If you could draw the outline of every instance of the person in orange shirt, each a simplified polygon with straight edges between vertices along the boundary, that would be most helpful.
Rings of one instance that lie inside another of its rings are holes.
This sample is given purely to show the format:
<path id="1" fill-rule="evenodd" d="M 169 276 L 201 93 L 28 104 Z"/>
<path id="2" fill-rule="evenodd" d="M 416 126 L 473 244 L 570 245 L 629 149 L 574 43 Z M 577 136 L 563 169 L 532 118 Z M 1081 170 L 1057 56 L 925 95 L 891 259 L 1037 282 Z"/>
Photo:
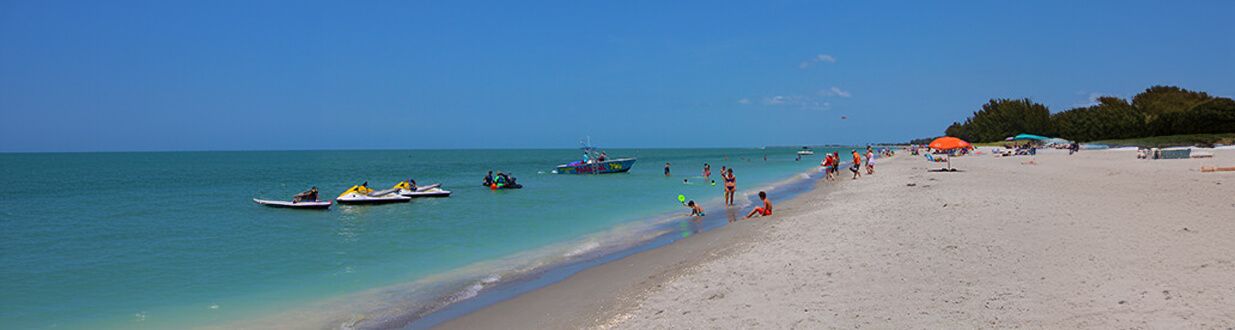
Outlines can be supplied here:
<path id="1" fill-rule="evenodd" d="M 853 178 L 851 178 L 855 180 L 861 176 L 860 172 L 862 160 L 860 155 L 855 151 L 857 150 L 852 150 L 853 163 L 850 168 L 851 172 L 853 172 Z"/>
<path id="2" fill-rule="evenodd" d="M 772 203 L 767 199 L 767 195 L 764 191 L 760 191 L 758 195 L 763 202 L 763 207 L 757 207 L 750 212 L 745 218 L 750 218 L 756 215 L 763 216 L 768 216 L 772 215 Z"/>

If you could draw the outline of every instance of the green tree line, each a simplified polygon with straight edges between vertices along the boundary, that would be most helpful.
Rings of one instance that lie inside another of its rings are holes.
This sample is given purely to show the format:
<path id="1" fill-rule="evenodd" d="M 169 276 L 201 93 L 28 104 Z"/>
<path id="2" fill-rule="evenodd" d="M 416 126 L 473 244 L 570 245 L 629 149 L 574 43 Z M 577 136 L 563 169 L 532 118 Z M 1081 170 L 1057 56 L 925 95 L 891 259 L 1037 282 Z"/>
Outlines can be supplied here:
<path id="1" fill-rule="evenodd" d="M 1000 141 L 1008 137 L 1023 133 L 1060 137 L 1068 140 L 1083 141 L 1135 138 L 1168 135 L 1235 132 L 1235 101 L 1229 98 L 1218 97 L 1173 86 L 1153 86 L 1134 96 L 1130 101 L 1116 97 L 1099 97 L 1095 105 L 1075 108 L 1052 114 L 1047 106 L 1028 99 L 992 99 L 963 122 L 955 122 L 945 130 L 944 134 L 975 142 L 987 142 Z"/>

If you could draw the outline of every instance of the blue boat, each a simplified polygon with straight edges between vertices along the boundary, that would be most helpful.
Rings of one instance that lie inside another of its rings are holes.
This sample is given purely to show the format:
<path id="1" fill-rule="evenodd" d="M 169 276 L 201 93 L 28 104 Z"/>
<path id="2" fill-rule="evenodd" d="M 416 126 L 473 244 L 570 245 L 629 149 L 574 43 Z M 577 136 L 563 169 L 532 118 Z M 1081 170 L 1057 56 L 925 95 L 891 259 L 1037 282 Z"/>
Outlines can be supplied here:
<path id="1" fill-rule="evenodd" d="M 607 159 L 604 153 L 591 146 L 589 137 L 588 142 L 580 141 L 584 155 L 582 160 L 560 165 L 557 166 L 554 172 L 558 174 L 598 174 L 621 173 L 627 172 L 632 168 L 637 158 L 629 158 Z"/>

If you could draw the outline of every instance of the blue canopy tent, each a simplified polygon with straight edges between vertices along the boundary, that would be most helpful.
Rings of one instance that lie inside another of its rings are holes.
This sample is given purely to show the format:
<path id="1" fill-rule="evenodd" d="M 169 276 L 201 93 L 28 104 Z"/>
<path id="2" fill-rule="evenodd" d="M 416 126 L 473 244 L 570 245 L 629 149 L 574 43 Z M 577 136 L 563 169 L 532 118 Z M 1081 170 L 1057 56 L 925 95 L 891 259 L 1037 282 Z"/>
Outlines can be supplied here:
<path id="1" fill-rule="evenodd" d="M 1012 140 L 1031 140 L 1040 141 L 1049 140 L 1050 138 L 1045 137 L 1037 135 L 1029 134 L 1019 134 L 1012 138 Z"/>

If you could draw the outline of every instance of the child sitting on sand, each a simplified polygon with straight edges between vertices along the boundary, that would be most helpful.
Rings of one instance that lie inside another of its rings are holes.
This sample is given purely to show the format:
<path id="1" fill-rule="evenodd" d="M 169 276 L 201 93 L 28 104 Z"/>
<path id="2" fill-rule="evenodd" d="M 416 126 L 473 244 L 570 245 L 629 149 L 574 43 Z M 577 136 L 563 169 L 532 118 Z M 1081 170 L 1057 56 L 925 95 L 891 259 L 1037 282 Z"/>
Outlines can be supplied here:
<path id="1" fill-rule="evenodd" d="M 691 208 L 691 216 L 703 217 L 704 215 L 704 211 L 702 207 L 697 204 L 692 200 L 687 203 L 687 207 Z"/>
<path id="2" fill-rule="evenodd" d="M 757 207 L 748 214 L 745 218 L 750 218 L 756 215 L 764 216 L 768 216 L 772 215 L 772 203 L 767 199 L 767 195 L 764 191 L 760 191 L 758 194 L 763 203 L 763 207 Z"/>

